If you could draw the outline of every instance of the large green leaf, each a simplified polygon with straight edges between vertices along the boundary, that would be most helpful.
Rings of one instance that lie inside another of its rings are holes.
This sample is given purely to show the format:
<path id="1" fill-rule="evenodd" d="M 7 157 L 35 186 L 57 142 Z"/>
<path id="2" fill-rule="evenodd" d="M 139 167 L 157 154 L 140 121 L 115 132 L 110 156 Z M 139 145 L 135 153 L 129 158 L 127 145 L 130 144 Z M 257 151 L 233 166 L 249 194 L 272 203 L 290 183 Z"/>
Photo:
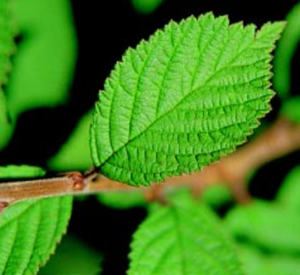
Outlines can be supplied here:
<path id="1" fill-rule="evenodd" d="M 130 254 L 131 263 L 128 273 L 130 275 L 210 275 L 216 274 L 221 275 L 232 275 L 243 274 L 237 257 L 229 241 L 220 229 L 221 225 L 218 222 L 214 214 L 202 204 L 193 200 L 190 195 L 185 192 L 180 192 L 172 196 L 169 206 L 159 206 L 154 210 L 151 211 L 149 216 L 140 226 L 134 235 L 133 241 L 131 245 L 132 252 Z"/>
<path id="2" fill-rule="evenodd" d="M 104 91 L 100 93 L 95 109 L 91 130 L 91 150 L 94 163 L 99 168 L 100 172 L 113 179 L 136 185 L 162 181 L 166 177 L 199 170 L 206 165 L 233 151 L 237 145 L 241 144 L 258 124 L 258 120 L 270 110 L 269 101 L 274 92 L 269 89 L 271 51 L 284 26 L 282 22 L 265 24 L 256 34 L 254 24 L 245 27 L 241 24 L 230 25 L 226 16 L 215 18 L 210 12 L 198 18 L 191 17 L 178 23 L 171 22 L 164 29 L 156 32 L 148 42 L 142 41 L 135 50 L 130 48 L 125 54 L 122 62 L 118 63 L 105 83 Z"/>
<path id="3" fill-rule="evenodd" d="M 53 252 L 57 244 L 66 230 L 71 213 L 72 205 L 72 196 L 61 197 L 42 199 L 37 199 L 22 201 L 7 208 L 0 216 L 0 274 L 5 274 L 9 275 L 14 274 L 36 274 L 40 266 L 45 264 L 48 259 Z"/>

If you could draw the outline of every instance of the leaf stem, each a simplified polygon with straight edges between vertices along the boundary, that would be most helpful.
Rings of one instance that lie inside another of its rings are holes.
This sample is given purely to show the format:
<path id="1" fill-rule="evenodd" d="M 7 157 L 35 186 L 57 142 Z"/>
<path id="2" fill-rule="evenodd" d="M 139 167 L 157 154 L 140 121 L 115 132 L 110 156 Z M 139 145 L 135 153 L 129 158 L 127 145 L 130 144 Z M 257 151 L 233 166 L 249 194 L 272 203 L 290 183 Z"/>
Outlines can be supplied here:
<path id="1" fill-rule="evenodd" d="M 275 121 L 271 127 L 254 139 L 238 149 L 237 151 L 215 163 L 206 167 L 200 172 L 166 179 L 165 184 L 155 184 L 149 187 L 136 187 L 112 180 L 104 176 L 97 173 L 95 168 L 89 171 L 83 175 L 79 172 L 67 172 L 53 178 L 39 179 L 12 182 L 0 183 L 0 212 L 8 205 L 14 202 L 27 199 L 49 197 L 66 195 L 87 194 L 114 191 L 134 191 L 145 192 L 145 198 L 148 200 L 162 200 L 162 193 L 166 188 L 187 185 L 191 187 L 195 194 L 199 193 L 208 186 L 215 184 L 227 184 L 238 202 L 245 203 L 249 201 L 250 197 L 247 192 L 244 182 L 248 172 L 272 160 L 294 151 L 300 148 L 300 125 L 292 123 L 286 118 L 280 117 Z"/>

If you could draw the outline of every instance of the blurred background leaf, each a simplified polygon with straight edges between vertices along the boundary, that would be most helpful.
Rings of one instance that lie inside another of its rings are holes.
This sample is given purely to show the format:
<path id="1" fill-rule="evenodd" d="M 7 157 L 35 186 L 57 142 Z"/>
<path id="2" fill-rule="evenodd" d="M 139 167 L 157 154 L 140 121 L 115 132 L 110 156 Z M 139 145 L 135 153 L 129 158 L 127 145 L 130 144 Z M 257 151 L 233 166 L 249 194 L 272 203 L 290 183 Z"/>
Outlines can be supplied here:
<path id="1" fill-rule="evenodd" d="M 102 255 L 76 237 L 71 235 L 66 235 L 58 246 L 58 247 L 55 253 L 44 267 L 42 267 L 38 274 L 41 275 L 52 275 L 56 274 L 65 275 L 101 275 L 101 269 Z"/>
<path id="2" fill-rule="evenodd" d="M 14 68 L 7 94 L 9 108 L 15 118 L 24 111 L 32 108 L 44 106 L 53 106 L 64 103 L 68 98 L 68 92 L 72 80 L 76 58 L 76 35 L 72 16 L 72 12 L 69 0 L 54 0 L 50 1 L 28 0 L 19 0 L 13 2 L 12 8 L 20 30 L 20 42 L 18 46 L 18 53 L 13 61 Z"/>
<path id="3" fill-rule="evenodd" d="M 228 213 L 225 218 L 225 224 L 236 239 L 246 243 L 250 243 L 266 250 L 267 251 L 286 253 L 300 254 L 300 216 L 296 213 L 282 207 L 278 204 L 264 201 L 255 200 L 250 204 L 244 207 L 237 206 Z"/>
<path id="4" fill-rule="evenodd" d="M 281 106 L 280 113 L 281 115 L 296 123 L 300 123 L 300 96 L 294 96 L 296 97 L 289 98 L 283 101 L 282 108 Z M 300 88 L 299 86 L 299 90 L 300 92 Z"/>
<path id="5" fill-rule="evenodd" d="M 131 0 L 131 2 L 136 11 L 143 14 L 149 14 L 153 12 L 162 4 L 164 0 Z"/>
<path id="6" fill-rule="evenodd" d="M 277 201 L 282 204 L 282 206 L 287 208 L 291 211 L 295 212 L 296 213 L 300 213 L 300 166 L 295 166 L 297 167 L 293 168 L 285 178 L 281 187 L 277 195 Z"/>
<path id="7" fill-rule="evenodd" d="M 11 135 L 12 129 L 10 122 L 9 112 L 7 107 L 7 103 L 6 99 L 4 95 L 4 87 L 8 80 L 8 75 L 11 70 L 11 55 L 16 51 L 15 45 L 14 38 L 16 34 L 16 27 L 14 23 L 10 8 L 10 3 L 8 0 L 4 0 L 0 2 L 0 30 L 1 28 L 0 37 L 0 132 L 1 130 L 0 139 L 0 150 L 6 145 L 8 140 Z"/>
<path id="8" fill-rule="evenodd" d="M 49 168 L 58 171 L 76 170 L 85 171 L 92 167 L 92 162 L 90 154 L 89 143 L 89 131 L 90 125 L 92 118 L 92 111 L 89 111 L 79 120 L 77 125 L 74 130 L 71 134 L 68 139 L 62 146 L 56 155 L 49 159 L 48 164 Z"/>
<path id="9" fill-rule="evenodd" d="M 122 191 L 124 192 L 111 192 L 101 193 L 97 194 L 97 197 L 100 202 L 106 206 L 118 209 L 123 209 L 140 206 L 146 206 L 147 204 L 144 197 L 144 192 L 140 191 L 142 192 L 136 191 L 137 192 L 131 191 L 126 192 Z"/>
<path id="10" fill-rule="evenodd" d="M 26 165 L 9 165 L 5 166 L 0 166 L 0 179 L 6 179 L 13 178 L 11 179 L 22 178 L 34 178 L 43 177 L 46 173 L 46 171 L 39 167 L 30 166 Z"/>
<path id="11" fill-rule="evenodd" d="M 250 244 L 241 244 L 238 248 L 239 255 L 241 260 L 243 264 L 244 269 L 247 270 L 247 274 L 252 275 L 296 275 L 300 274 L 300 265 L 299 256 L 295 255 L 273 254 L 268 253 L 264 253 L 263 251 L 256 247 Z"/>
<path id="12" fill-rule="evenodd" d="M 296 50 L 299 43 L 300 37 L 300 1 L 289 12 L 286 17 L 287 25 L 283 33 L 281 38 L 278 42 L 277 47 L 275 51 L 274 64 L 274 71 L 273 84 L 275 90 L 281 98 L 285 98 L 289 96 L 291 88 L 291 62 Z"/>

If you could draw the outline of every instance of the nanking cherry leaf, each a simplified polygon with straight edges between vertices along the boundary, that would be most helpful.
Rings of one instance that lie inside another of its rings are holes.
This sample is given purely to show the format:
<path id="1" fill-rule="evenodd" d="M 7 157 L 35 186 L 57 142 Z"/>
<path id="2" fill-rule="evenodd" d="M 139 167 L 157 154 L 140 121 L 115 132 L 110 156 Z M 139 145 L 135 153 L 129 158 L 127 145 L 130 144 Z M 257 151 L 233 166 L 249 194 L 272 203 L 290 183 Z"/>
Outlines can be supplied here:
<path id="1" fill-rule="evenodd" d="M 72 196 L 66 196 L 60 197 L 41 199 L 33 199 L 19 202 L 5 209 L 0 215 L 0 274 L 36 274 L 40 266 L 44 265 L 54 251 L 57 244 L 61 239 L 66 230 L 70 218 L 72 207 Z"/>
<path id="2" fill-rule="evenodd" d="M 44 265 L 54 251 L 57 244 L 61 239 L 66 230 L 71 215 L 72 207 L 72 196 L 59 197 L 40 199 L 33 199 L 22 201 L 7 207 L 0 215 L 0 275 L 5 274 L 36 274 L 40 266 Z M 45 171 L 38 167 L 24 165 L 20 166 L 13 165 L 9 165 L 5 167 L 0 167 L 0 178 L 31 178 L 44 176 Z"/>
<path id="3" fill-rule="evenodd" d="M 143 41 L 134 49 L 128 49 L 121 62 L 117 63 L 109 78 L 105 81 L 104 90 L 99 95 L 99 100 L 96 104 L 91 129 L 90 147 L 94 163 L 104 175 L 113 179 L 134 185 L 147 185 L 153 182 L 159 182 L 168 177 L 200 170 L 208 164 L 233 151 L 237 146 L 245 142 L 246 138 L 259 123 L 259 118 L 263 117 L 270 109 L 269 102 L 274 93 L 270 88 L 271 66 L 271 52 L 284 27 L 283 22 L 267 23 L 256 33 L 254 24 L 245 27 L 240 23 L 230 25 L 227 16 L 215 17 L 211 12 L 196 18 L 192 16 L 178 23 L 170 22 L 163 30 L 159 30 L 147 41 Z"/>
<path id="4" fill-rule="evenodd" d="M 237 256 L 232 246 L 230 241 L 220 229 L 220 225 L 214 213 L 203 204 L 194 200 L 188 192 L 181 191 L 177 193 L 170 198 L 169 204 L 164 206 L 158 205 L 156 209 L 152 210 L 146 220 L 142 223 L 133 236 L 133 241 L 131 244 L 130 265 L 127 275 L 217 275 L 239 275 L 244 274 Z"/>

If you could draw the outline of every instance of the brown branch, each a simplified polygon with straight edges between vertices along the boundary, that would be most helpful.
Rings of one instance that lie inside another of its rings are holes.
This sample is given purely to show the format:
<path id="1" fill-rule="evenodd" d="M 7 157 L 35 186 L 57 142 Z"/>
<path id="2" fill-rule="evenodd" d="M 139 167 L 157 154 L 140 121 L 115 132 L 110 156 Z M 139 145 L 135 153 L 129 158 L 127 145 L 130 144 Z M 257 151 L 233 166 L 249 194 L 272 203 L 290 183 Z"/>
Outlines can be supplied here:
<path id="1" fill-rule="evenodd" d="M 272 160 L 294 151 L 300 149 L 300 125 L 291 122 L 284 118 L 279 118 L 273 125 L 264 132 L 229 156 L 223 158 L 218 162 L 212 164 L 204 168 L 201 172 L 167 179 L 163 184 L 155 184 L 149 187 L 138 188 L 122 183 L 111 180 L 101 175 L 90 172 L 84 176 L 78 172 L 68 172 L 57 178 L 4 183 L 0 183 L 0 212 L 9 204 L 24 199 L 48 197 L 72 194 L 86 194 L 113 191 L 141 191 L 145 192 L 146 198 L 150 200 L 156 199 L 163 200 L 162 191 L 163 188 L 185 185 L 191 186 L 195 193 L 199 193 L 207 186 L 218 183 L 223 183 L 228 185 L 232 191 L 237 201 L 244 203 L 250 199 L 245 187 L 244 180 L 248 173 L 252 170 Z"/>

